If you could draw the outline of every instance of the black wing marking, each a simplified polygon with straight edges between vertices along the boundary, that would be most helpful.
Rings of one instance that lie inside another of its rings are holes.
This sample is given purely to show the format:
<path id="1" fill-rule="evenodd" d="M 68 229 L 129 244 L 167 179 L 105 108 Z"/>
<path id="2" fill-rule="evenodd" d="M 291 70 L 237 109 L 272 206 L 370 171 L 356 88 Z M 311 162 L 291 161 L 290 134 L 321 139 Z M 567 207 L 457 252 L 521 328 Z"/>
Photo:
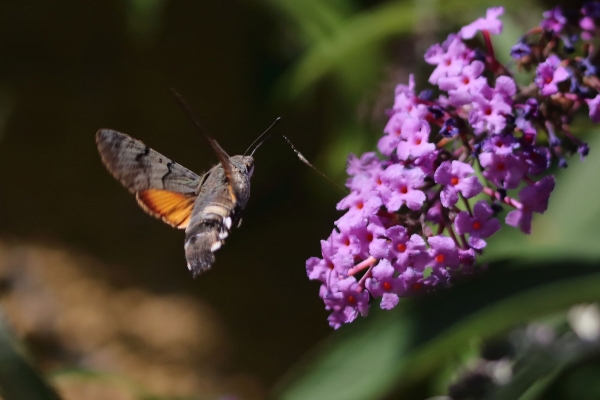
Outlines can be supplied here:
<path id="1" fill-rule="evenodd" d="M 125 186 L 130 192 L 134 193 L 147 189 L 157 189 L 186 194 L 195 194 L 200 184 L 200 177 L 193 172 L 150 148 L 142 142 L 122 133 L 107 129 L 102 129 L 97 132 L 96 137 L 97 146 L 103 162 L 111 174 Z"/>

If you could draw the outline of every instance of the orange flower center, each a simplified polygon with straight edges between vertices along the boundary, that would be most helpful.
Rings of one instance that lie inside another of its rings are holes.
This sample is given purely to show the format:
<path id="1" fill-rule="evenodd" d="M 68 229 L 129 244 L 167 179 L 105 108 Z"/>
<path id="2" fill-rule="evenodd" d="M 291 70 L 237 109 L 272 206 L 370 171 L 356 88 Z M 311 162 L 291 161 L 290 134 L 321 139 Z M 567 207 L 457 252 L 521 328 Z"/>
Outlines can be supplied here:
<path id="1" fill-rule="evenodd" d="M 435 257 L 435 261 L 438 263 L 443 263 L 445 260 L 445 256 L 443 254 L 439 254 Z"/>
<path id="2" fill-rule="evenodd" d="M 356 302 L 355 298 L 353 297 L 355 296 L 350 295 L 348 298 L 348 303 L 353 304 L 357 303 Z"/>
<path id="3" fill-rule="evenodd" d="M 390 283 L 388 282 L 384 282 L 383 285 L 384 290 L 389 291 L 390 291 L 392 287 Z"/>
<path id="4" fill-rule="evenodd" d="M 481 222 L 477 221 L 475 221 L 472 226 L 473 226 L 474 229 L 477 230 L 481 229 L 482 225 Z"/>
<path id="5" fill-rule="evenodd" d="M 407 247 L 406 246 L 405 244 L 401 243 L 397 245 L 397 248 L 400 253 L 401 253 L 405 252 Z"/>
<path id="6" fill-rule="evenodd" d="M 408 190 L 407 186 L 401 186 L 400 189 L 400 193 L 405 194 L 409 191 Z"/>
<path id="7" fill-rule="evenodd" d="M 450 181 L 450 183 L 454 186 L 458 184 L 459 183 L 459 179 L 456 177 L 452 177 Z"/>

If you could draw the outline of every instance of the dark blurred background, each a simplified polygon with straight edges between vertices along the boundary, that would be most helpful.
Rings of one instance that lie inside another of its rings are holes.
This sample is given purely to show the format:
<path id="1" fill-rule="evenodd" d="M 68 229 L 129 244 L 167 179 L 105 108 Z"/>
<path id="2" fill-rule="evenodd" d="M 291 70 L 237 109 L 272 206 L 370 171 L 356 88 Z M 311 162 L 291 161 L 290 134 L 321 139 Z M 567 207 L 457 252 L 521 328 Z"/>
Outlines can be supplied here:
<path id="1" fill-rule="evenodd" d="M 243 398 L 262 399 L 287 370 L 320 341 L 331 334 L 316 283 L 307 280 L 304 264 L 307 257 L 320 255 L 319 240 L 326 238 L 340 214 L 334 207 L 343 194 L 301 163 L 283 140 L 274 136 L 258 150 L 250 200 L 240 229 L 236 229 L 220 251 L 213 269 L 194 281 L 185 267 L 183 234 L 144 214 L 129 193 L 105 171 L 96 150 L 94 135 L 99 128 L 112 128 L 136 137 L 163 154 L 200 174 L 217 162 L 207 144 L 175 102 L 168 88 L 178 89 L 211 134 L 231 156 L 242 152 L 278 115 L 284 118 L 276 129 L 289 137 L 303 154 L 336 181 L 343 184 L 346 154 L 372 150 L 386 121 L 384 110 L 392 105 L 394 85 L 406 82 L 411 71 L 424 86 L 430 67 L 423 67 L 422 52 L 454 29 L 484 14 L 487 5 L 505 5 L 507 33 L 497 43 L 504 55 L 522 32 L 538 23 L 543 10 L 559 2 L 511 1 L 504 2 L 331 0 L 179 1 L 175 0 L 81 1 L 12 0 L 0 2 L 0 261 L 4 282 L 6 320 L 19 340 L 23 340 L 33 363 L 46 374 L 71 368 L 116 374 L 158 395 L 219 396 L 230 392 Z M 166 379 L 159 365 L 169 365 L 173 380 Z M 190 376 L 187 386 L 175 383 L 181 375 Z M 166 339 L 159 337 L 161 331 L 174 333 Z"/>
<path id="2" fill-rule="evenodd" d="M 53 2 L 19 1 L 0 4 L 0 28 L 2 127 L 0 147 L 0 231 L 7 240 L 64 248 L 87 254 L 100 261 L 110 283 L 120 287 L 141 287 L 157 294 L 188 294 L 215 309 L 231 341 L 230 371 L 250 373 L 266 386 L 312 344 L 329 332 L 314 285 L 306 279 L 303 260 L 319 251 L 318 239 L 327 235 L 336 214 L 334 207 L 339 194 L 303 165 L 281 139 L 273 139 L 257 152 L 251 199 L 242 225 L 218 254 L 215 269 L 194 281 L 185 267 L 183 234 L 142 213 L 135 201 L 105 170 L 95 148 L 94 133 L 100 128 L 114 128 L 140 139 L 160 152 L 199 173 L 211 167 L 216 161 L 204 138 L 193 128 L 170 94 L 170 86 L 181 92 L 209 131 L 230 154 L 240 154 L 280 114 L 284 119 L 279 128 L 313 161 L 328 141 L 326 112 L 330 102 L 316 99 L 293 105 L 271 100 L 271 90 L 291 61 L 290 53 L 301 51 L 282 41 L 284 18 L 269 4 L 232 1 L 139 1 Z"/>

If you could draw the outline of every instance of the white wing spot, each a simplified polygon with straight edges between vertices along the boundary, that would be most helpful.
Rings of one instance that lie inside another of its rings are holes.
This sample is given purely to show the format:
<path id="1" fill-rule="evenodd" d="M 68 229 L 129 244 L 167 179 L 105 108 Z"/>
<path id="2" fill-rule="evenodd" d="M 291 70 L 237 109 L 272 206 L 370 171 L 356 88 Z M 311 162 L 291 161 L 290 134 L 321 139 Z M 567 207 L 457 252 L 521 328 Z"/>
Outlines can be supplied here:
<path id="1" fill-rule="evenodd" d="M 228 236 L 229 232 L 226 230 L 224 230 L 219 233 L 219 239 L 226 239 Z"/>
<path id="2" fill-rule="evenodd" d="M 223 221 L 225 225 L 228 228 L 226 229 L 231 229 L 232 223 L 231 217 L 225 217 Z"/>

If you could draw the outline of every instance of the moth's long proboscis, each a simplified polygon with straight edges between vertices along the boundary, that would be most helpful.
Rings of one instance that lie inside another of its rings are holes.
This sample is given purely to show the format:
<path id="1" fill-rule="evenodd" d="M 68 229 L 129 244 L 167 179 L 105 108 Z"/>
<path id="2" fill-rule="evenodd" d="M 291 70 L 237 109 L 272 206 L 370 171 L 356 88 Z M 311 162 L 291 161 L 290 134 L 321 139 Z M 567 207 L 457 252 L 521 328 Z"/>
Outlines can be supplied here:
<path id="1" fill-rule="evenodd" d="M 292 149 L 297 155 L 301 162 L 302 162 L 314 170 L 324 178 L 335 186 L 343 192 L 347 194 L 348 190 L 343 188 L 336 183 L 307 160 L 297 149 L 293 144 L 285 135 L 281 134 L 280 134 L 288 143 L 291 147 Z"/>

